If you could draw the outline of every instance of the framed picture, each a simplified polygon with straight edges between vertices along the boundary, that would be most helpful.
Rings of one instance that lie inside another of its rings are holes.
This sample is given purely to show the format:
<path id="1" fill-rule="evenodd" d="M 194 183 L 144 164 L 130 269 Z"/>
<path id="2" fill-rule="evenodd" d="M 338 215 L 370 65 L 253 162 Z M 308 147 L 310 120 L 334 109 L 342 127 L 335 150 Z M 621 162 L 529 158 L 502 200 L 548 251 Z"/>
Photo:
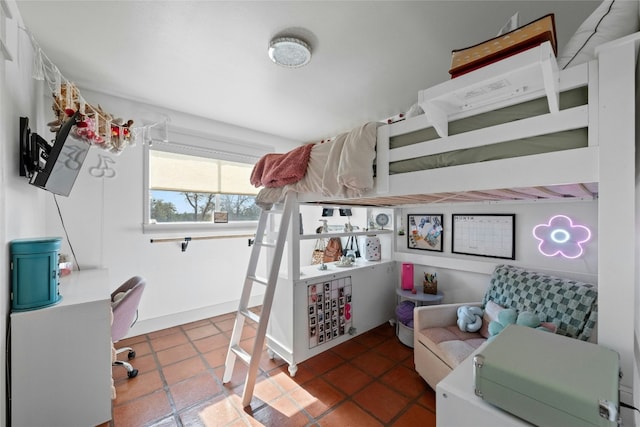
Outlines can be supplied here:
<path id="1" fill-rule="evenodd" d="M 214 223 L 227 223 L 228 221 L 228 212 L 214 212 Z"/>
<path id="2" fill-rule="evenodd" d="M 515 214 L 452 214 L 452 253 L 481 256 L 515 260 Z"/>
<path id="3" fill-rule="evenodd" d="M 322 217 L 324 217 L 333 216 L 334 210 L 333 208 L 323 208 L 322 211 Z"/>
<path id="4" fill-rule="evenodd" d="M 439 214 L 408 214 L 408 224 L 407 241 L 409 249 L 436 251 L 443 252 L 443 215 Z"/>

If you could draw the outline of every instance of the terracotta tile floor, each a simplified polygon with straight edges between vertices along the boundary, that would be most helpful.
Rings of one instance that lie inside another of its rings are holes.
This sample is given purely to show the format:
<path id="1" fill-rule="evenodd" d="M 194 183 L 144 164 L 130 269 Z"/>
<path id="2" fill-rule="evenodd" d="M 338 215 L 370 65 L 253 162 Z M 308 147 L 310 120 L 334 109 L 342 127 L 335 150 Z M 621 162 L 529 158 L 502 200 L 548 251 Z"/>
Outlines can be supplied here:
<path id="1" fill-rule="evenodd" d="M 399 342 L 392 327 L 386 323 L 299 364 L 296 376 L 292 378 L 288 373 L 288 365 L 278 357 L 272 360 L 263 352 L 251 406 L 242 409 L 241 399 L 247 366 L 237 360 L 231 382 L 223 384 L 224 363 L 235 315 L 231 313 L 123 340 L 116 347 L 132 346 L 138 355 L 131 362 L 140 371 L 137 377 L 128 380 L 124 367 L 113 368 L 117 397 L 112 404 L 112 421 L 100 427 L 247 426 L 435 426 L 435 393 L 414 371 L 413 351 Z M 241 345 L 245 348 L 251 348 L 256 325 L 248 321 Z"/>

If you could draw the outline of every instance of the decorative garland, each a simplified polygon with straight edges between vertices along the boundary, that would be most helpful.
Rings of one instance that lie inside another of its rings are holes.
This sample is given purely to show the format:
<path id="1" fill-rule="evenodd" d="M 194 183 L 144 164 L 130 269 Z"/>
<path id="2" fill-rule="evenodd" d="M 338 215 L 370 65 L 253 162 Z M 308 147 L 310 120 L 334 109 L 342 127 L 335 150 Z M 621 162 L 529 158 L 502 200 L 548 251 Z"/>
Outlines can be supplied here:
<path id="1" fill-rule="evenodd" d="M 24 29 L 29 34 L 34 50 L 33 78 L 37 80 L 46 81 L 53 98 L 52 108 L 55 116 L 54 120 L 48 123 L 49 128 L 51 132 L 57 132 L 65 121 L 70 119 L 76 111 L 80 113 L 70 133 L 74 137 L 112 153 L 118 154 L 130 145 L 135 145 L 137 130 L 132 126 L 134 122 L 130 119 L 126 121 L 103 110 L 100 105 L 96 107 L 86 102 L 75 85 L 63 77 L 58 68 L 44 53 L 34 38 L 32 33 Z M 143 133 L 147 130 L 143 128 Z"/>
<path id="2" fill-rule="evenodd" d="M 58 132 L 63 123 L 77 112 L 81 113 L 70 133 L 77 138 L 96 146 L 114 153 L 120 153 L 126 146 L 135 144 L 135 129 L 132 128 L 133 120 L 124 121 L 120 118 L 115 118 L 99 106 L 95 107 L 85 102 L 76 86 L 65 80 L 53 93 L 53 102 L 52 106 L 56 119 L 48 123 L 51 132 Z"/>

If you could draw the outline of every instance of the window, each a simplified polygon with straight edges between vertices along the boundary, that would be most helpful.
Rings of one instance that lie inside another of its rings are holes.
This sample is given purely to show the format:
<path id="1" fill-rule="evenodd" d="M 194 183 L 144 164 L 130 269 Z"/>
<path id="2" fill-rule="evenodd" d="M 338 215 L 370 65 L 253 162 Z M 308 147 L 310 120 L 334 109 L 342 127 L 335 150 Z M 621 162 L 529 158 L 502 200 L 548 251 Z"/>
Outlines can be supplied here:
<path id="1" fill-rule="evenodd" d="M 187 227 L 197 224 L 201 227 L 207 225 L 211 227 L 248 226 L 254 227 L 260 213 L 260 208 L 254 203 L 258 190 L 250 184 L 250 176 L 257 158 L 250 156 L 219 152 L 202 148 L 165 143 L 159 144 L 154 143 L 152 147 L 146 147 L 147 181 L 148 198 L 145 204 L 145 225 L 173 224 Z"/>

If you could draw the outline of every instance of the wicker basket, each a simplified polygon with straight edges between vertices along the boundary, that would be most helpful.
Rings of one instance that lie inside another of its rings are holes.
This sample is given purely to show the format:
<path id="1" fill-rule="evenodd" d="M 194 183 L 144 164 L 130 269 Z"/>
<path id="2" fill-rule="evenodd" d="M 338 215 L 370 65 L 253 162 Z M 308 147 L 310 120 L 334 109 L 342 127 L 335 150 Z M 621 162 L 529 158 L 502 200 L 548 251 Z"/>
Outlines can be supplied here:
<path id="1" fill-rule="evenodd" d="M 437 294 L 437 284 L 438 284 L 437 280 L 435 281 L 431 281 L 423 280 L 423 290 L 425 294 Z"/>

